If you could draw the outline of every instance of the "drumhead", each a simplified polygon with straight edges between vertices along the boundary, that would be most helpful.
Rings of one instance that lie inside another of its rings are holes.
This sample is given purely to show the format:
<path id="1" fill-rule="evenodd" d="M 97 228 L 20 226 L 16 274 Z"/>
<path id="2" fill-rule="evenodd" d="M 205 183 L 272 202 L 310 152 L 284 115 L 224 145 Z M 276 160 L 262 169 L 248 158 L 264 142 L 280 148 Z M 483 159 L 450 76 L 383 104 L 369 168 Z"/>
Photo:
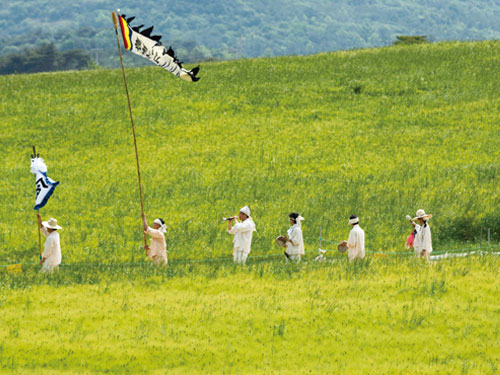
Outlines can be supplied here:
<path id="1" fill-rule="evenodd" d="M 339 243 L 341 244 L 338 244 L 337 248 L 340 253 L 345 253 L 348 249 L 347 245 L 342 244 L 344 243 Z"/>
<path id="2" fill-rule="evenodd" d="M 286 240 L 284 236 L 280 236 L 276 238 L 276 242 L 279 247 L 286 247 Z"/>

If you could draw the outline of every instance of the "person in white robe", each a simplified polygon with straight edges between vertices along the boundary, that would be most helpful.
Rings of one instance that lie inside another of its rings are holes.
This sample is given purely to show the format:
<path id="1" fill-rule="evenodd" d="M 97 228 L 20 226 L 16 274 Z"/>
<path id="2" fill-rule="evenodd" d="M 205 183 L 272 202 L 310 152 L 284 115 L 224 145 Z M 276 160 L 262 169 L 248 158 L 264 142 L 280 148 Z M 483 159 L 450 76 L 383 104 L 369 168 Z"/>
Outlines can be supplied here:
<path id="1" fill-rule="evenodd" d="M 148 226 L 145 213 L 143 216 L 143 228 L 145 233 L 152 237 L 151 238 L 150 245 L 146 245 L 145 248 L 147 252 L 147 257 L 151 260 L 153 264 L 161 267 L 165 267 L 168 263 L 165 235 L 166 231 L 166 225 L 163 219 L 159 218 L 155 219 L 151 228 Z"/>
<path id="2" fill-rule="evenodd" d="M 46 239 L 44 246 L 44 251 L 40 260 L 41 272 L 53 273 L 58 267 L 62 260 L 62 256 L 60 244 L 60 239 L 58 230 L 63 228 L 57 224 L 57 219 L 51 218 L 47 221 L 43 221 L 39 213 L 38 212 L 37 217 L 39 226 Z"/>
<path id="3" fill-rule="evenodd" d="M 432 246 L 431 231 L 429 226 L 428 221 L 432 216 L 431 214 L 426 214 L 423 209 L 419 209 L 416 213 L 416 217 L 413 218 L 411 222 L 417 232 L 414 239 L 413 246 L 416 256 L 424 257 L 428 260 L 430 259 L 430 255 L 433 250 Z M 413 222 L 417 220 L 417 223 Z"/>
<path id="4" fill-rule="evenodd" d="M 302 256 L 305 255 L 305 251 L 301 223 L 304 219 L 300 214 L 296 212 L 289 213 L 289 218 L 291 226 L 287 232 L 286 244 L 286 248 L 285 255 L 287 259 L 293 261 L 300 262 Z"/>
<path id="5" fill-rule="evenodd" d="M 251 250 L 251 244 L 253 232 L 256 231 L 254 222 L 251 216 L 250 208 L 246 206 L 240 210 L 238 217 L 240 222 L 234 217 L 228 219 L 228 228 L 227 230 L 229 234 L 234 235 L 233 244 L 233 259 L 236 264 L 245 264 L 246 261 Z M 236 221 L 236 224 L 232 224 Z"/>
<path id="6" fill-rule="evenodd" d="M 356 259 L 363 259 L 365 256 L 365 234 L 363 230 L 359 225 L 359 219 L 356 215 L 351 215 L 349 219 L 349 223 L 352 227 L 347 241 L 343 241 L 341 245 L 348 246 L 348 258 L 350 262 Z"/>

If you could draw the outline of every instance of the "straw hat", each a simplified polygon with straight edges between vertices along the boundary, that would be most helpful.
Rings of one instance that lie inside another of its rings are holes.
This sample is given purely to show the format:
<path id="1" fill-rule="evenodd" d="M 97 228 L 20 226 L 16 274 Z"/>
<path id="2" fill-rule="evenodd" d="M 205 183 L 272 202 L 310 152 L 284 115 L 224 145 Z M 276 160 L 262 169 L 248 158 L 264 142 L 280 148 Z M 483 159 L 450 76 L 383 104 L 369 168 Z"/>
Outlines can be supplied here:
<path id="1" fill-rule="evenodd" d="M 62 227 L 61 227 L 57 224 L 57 220 L 53 218 L 51 218 L 47 221 L 42 222 L 42 225 L 47 228 L 54 229 L 62 229 Z"/>
<path id="2" fill-rule="evenodd" d="M 424 210 L 422 209 L 418 209 L 416 213 L 416 217 L 415 217 L 411 220 L 416 220 L 421 218 L 425 220 L 426 220 L 432 217 L 432 214 L 426 214 Z"/>

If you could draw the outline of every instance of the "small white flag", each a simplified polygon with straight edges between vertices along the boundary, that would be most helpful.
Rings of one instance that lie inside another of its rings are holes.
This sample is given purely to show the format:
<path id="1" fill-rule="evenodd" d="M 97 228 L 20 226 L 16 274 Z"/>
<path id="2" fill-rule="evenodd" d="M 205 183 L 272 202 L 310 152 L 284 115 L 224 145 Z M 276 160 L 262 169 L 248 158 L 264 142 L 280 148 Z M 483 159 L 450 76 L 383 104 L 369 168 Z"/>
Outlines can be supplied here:
<path id="1" fill-rule="evenodd" d="M 31 173 L 35 174 L 36 178 L 36 204 L 34 208 L 36 211 L 45 206 L 59 182 L 54 181 L 47 176 L 47 167 L 43 159 L 38 157 L 31 158 Z"/>

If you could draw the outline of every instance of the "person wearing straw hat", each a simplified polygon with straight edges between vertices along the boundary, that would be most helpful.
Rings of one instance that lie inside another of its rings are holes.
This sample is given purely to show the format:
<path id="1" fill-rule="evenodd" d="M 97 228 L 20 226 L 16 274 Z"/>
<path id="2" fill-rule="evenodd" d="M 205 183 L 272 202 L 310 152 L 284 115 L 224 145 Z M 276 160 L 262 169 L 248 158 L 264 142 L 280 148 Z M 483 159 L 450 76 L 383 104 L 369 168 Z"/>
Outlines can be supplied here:
<path id="1" fill-rule="evenodd" d="M 413 246 L 416 256 L 426 257 L 428 261 L 430 258 L 430 253 L 433 251 L 432 246 L 431 232 L 428 224 L 428 220 L 433 216 L 430 214 L 426 214 L 423 209 L 419 209 L 416 213 L 416 217 L 412 218 L 412 224 L 415 228 L 417 232 L 414 239 Z M 417 221 L 417 225 L 414 221 Z"/>
<path id="2" fill-rule="evenodd" d="M 246 206 L 240 210 L 239 215 L 238 215 L 240 222 L 237 221 L 235 217 L 228 219 L 228 233 L 234 235 L 233 246 L 233 259 L 236 264 L 245 264 L 251 249 L 252 233 L 256 231 L 254 222 L 250 215 L 251 215 L 250 208 Z M 236 225 L 232 222 L 236 220 Z"/>
<path id="3" fill-rule="evenodd" d="M 47 221 L 43 221 L 39 213 L 37 214 L 38 224 L 42 233 L 47 237 L 45 243 L 45 249 L 42 255 L 40 262 L 42 266 L 41 272 L 46 272 L 51 273 L 58 269 L 59 263 L 60 265 L 62 259 L 59 234 L 57 231 L 63 228 L 58 225 L 57 219 L 51 218 Z"/>
<path id="4" fill-rule="evenodd" d="M 165 267 L 168 263 L 166 248 L 166 242 L 165 237 L 166 229 L 166 225 L 163 219 L 159 218 L 155 219 L 151 227 L 148 226 L 145 213 L 143 216 L 143 228 L 145 233 L 151 236 L 151 241 L 150 245 L 146 245 L 146 249 L 148 258 L 152 261 L 152 263 L 158 266 Z"/>
<path id="5" fill-rule="evenodd" d="M 305 254 L 303 236 L 302 232 L 301 223 L 304 219 L 300 214 L 296 212 L 289 213 L 289 218 L 291 226 L 287 231 L 286 244 L 287 250 L 286 248 L 285 254 L 286 258 L 293 261 L 300 262 L 301 256 Z"/>
<path id="6" fill-rule="evenodd" d="M 348 250 L 348 258 L 350 262 L 356 259 L 363 259 L 365 256 L 365 235 L 363 229 L 359 225 L 359 218 L 355 215 L 351 215 L 349 219 L 349 223 L 352 227 L 347 241 L 343 241 L 340 245 L 347 246 Z"/>

